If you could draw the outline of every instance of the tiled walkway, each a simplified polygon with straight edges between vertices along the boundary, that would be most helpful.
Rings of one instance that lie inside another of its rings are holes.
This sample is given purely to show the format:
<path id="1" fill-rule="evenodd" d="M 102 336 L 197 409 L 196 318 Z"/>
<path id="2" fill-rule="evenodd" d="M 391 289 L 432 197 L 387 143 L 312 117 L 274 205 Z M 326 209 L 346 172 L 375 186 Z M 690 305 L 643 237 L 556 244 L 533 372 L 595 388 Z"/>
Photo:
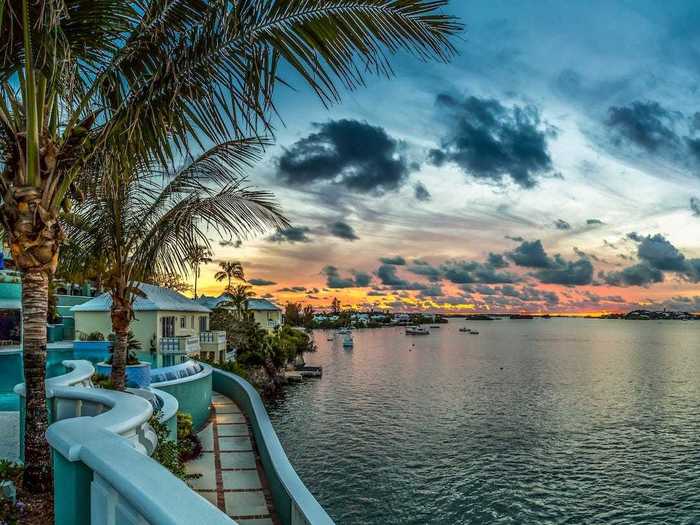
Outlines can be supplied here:
<path id="1" fill-rule="evenodd" d="M 224 511 L 241 525 L 271 525 L 276 523 L 270 496 L 264 481 L 264 476 L 257 453 L 254 449 L 253 440 L 246 417 L 232 400 L 215 392 L 212 399 L 213 406 L 212 417 L 209 424 L 199 434 L 204 452 L 200 458 L 187 464 L 187 472 L 201 474 L 201 478 L 190 481 L 191 486 L 200 494 Z"/>

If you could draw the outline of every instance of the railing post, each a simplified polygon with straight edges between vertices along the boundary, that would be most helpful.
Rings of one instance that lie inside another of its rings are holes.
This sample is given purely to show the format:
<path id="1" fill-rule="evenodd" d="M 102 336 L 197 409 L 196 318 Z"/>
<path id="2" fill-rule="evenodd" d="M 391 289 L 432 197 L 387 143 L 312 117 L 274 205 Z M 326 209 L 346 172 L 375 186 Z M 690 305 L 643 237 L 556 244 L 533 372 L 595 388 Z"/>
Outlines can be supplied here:
<path id="1" fill-rule="evenodd" d="M 90 525 L 91 491 L 91 485 L 93 477 L 92 471 L 80 461 L 69 461 L 58 451 L 53 449 L 54 501 L 55 525 Z"/>

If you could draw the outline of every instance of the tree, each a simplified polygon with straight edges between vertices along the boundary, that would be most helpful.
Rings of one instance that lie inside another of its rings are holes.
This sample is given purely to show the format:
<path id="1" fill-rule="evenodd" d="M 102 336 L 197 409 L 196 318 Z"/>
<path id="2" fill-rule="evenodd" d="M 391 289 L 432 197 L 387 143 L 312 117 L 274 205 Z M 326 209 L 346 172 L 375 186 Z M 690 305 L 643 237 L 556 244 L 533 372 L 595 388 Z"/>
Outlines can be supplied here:
<path id="1" fill-rule="evenodd" d="M 229 298 L 228 301 L 222 302 L 220 305 L 232 307 L 234 308 L 238 317 L 242 319 L 244 310 L 247 310 L 248 304 L 248 299 L 255 296 L 250 285 L 243 284 L 239 284 L 226 289 L 226 293 Z"/>
<path id="2" fill-rule="evenodd" d="M 341 311 L 341 302 L 335 297 L 334 297 L 331 304 L 331 313 L 334 315 L 340 315 Z"/>
<path id="3" fill-rule="evenodd" d="M 193 288 L 188 283 L 184 281 L 179 273 L 155 273 L 148 277 L 144 282 L 173 290 L 179 293 L 184 293 L 188 292 Z"/>
<path id="4" fill-rule="evenodd" d="M 105 254 L 110 262 L 106 284 L 112 299 L 111 312 L 112 328 L 115 338 L 111 380 L 116 389 L 124 390 L 127 341 L 130 324 L 134 318 L 133 303 L 136 297 L 143 295 L 138 283 L 150 280 L 156 275 L 165 275 L 187 270 L 185 256 L 201 245 L 208 249 L 208 231 L 245 238 L 286 223 L 270 193 L 252 190 L 222 163 L 226 158 L 231 163 L 230 153 L 235 149 L 238 157 L 249 162 L 259 157 L 260 146 L 257 140 L 244 139 L 213 148 L 174 173 L 163 173 L 154 168 L 127 173 L 121 168 L 105 172 L 89 191 L 89 198 L 65 219 L 67 230 L 76 243 L 89 253 L 97 252 Z M 216 180 L 223 185 L 215 190 L 209 185 L 210 180 Z M 72 264 L 80 267 L 84 259 L 78 258 Z"/>
<path id="5" fill-rule="evenodd" d="M 194 299 L 197 299 L 197 284 L 200 273 L 200 266 L 204 264 L 212 263 L 212 253 L 206 246 L 198 245 L 197 244 L 187 256 L 187 260 L 190 264 L 194 273 Z"/>
<path id="6" fill-rule="evenodd" d="M 326 104 L 340 99 L 340 87 L 353 88 L 363 83 L 363 74 L 391 74 L 388 56 L 404 49 L 421 58 L 449 59 L 455 51 L 448 38 L 461 29 L 452 17 L 437 12 L 447 0 L 243 0 L 235 2 L 102 0 L 98 1 L 1 0 L 0 5 L 0 161 L 0 215 L 17 268 L 22 272 L 23 353 L 26 391 L 25 449 L 25 484 L 28 490 L 43 492 L 50 488 L 50 452 L 44 436 L 48 426 L 45 398 L 46 318 L 49 279 L 55 271 L 63 234 L 58 214 L 81 199 L 83 182 L 103 161 L 105 152 L 118 158 L 117 165 L 169 166 L 198 148 L 269 129 L 277 110 L 272 98 L 277 81 L 285 82 L 278 64 L 283 60 Z"/>
<path id="7" fill-rule="evenodd" d="M 232 289 L 232 279 L 237 279 L 245 282 L 244 271 L 242 265 L 239 261 L 221 261 L 219 264 L 221 270 L 217 271 L 214 278 L 218 281 L 222 281 L 227 280 L 226 290 Z"/>
<path id="8" fill-rule="evenodd" d="M 300 326 L 302 323 L 302 317 L 301 315 L 302 307 L 301 303 L 288 302 L 285 306 L 285 322 L 291 326 Z"/>

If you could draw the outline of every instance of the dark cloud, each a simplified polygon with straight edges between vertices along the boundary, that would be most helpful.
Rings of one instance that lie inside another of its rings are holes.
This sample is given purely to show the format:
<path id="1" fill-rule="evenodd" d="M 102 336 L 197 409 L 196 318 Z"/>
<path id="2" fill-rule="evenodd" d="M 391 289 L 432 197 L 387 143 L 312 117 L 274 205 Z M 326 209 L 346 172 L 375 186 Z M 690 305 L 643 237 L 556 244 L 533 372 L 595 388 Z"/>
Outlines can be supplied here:
<path id="1" fill-rule="evenodd" d="M 409 271 L 417 275 L 425 276 L 431 281 L 437 281 L 441 279 L 442 275 L 440 270 L 425 262 L 421 261 L 415 261 L 412 265 L 408 267 Z"/>
<path id="2" fill-rule="evenodd" d="M 437 167 L 450 162 L 458 165 L 467 175 L 476 179 L 501 184 L 508 178 L 522 187 L 529 188 L 535 186 L 538 177 L 552 172 L 553 167 L 547 143 L 548 132 L 541 121 L 538 109 L 533 106 L 507 108 L 498 101 L 470 96 L 459 100 L 445 93 L 437 96 L 437 109 L 445 116 L 451 127 L 450 134 L 442 141 L 441 148 L 432 150 L 429 154 L 429 161 Z"/>
<path id="3" fill-rule="evenodd" d="M 604 223 L 604 222 L 598 219 L 588 219 L 586 222 L 587 225 L 592 226 L 599 225 L 603 225 Z"/>
<path id="4" fill-rule="evenodd" d="M 487 285 L 479 284 L 472 285 L 466 285 L 461 288 L 468 293 L 478 293 L 482 295 L 494 295 L 498 293 L 497 289 Z"/>
<path id="5" fill-rule="evenodd" d="M 682 272 L 687 270 L 688 266 L 684 255 L 663 236 L 659 234 L 642 239 L 638 247 L 638 254 L 639 258 L 646 262 L 653 268 L 664 271 Z"/>
<path id="6" fill-rule="evenodd" d="M 337 267 L 329 265 L 322 269 L 321 273 L 326 276 L 326 286 L 331 289 L 362 287 L 368 286 L 371 280 L 371 276 L 365 272 L 353 271 L 353 277 L 342 277 Z"/>
<path id="7" fill-rule="evenodd" d="M 519 280 L 517 276 L 508 272 L 500 272 L 495 269 L 503 266 L 494 266 L 474 261 L 467 261 L 453 260 L 447 262 L 440 266 L 440 270 L 444 278 L 455 284 L 483 283 L 488 284 L 513 283 Z"/>
<path id="8" fill-rule="evenodd" d="M 535 273 L 536 277 L 543 283 L 550 284 L 573 285 L 586 285 L 591 284 L 594 274 L 592 263 L 586 258 L 582 258 L 575 261 L 567 261 L 557 254 L 551 266 L 540 270 Z"/>
<path id="9" fill-rule="evenodd" d="M 431 200 L 431 195 L 426 186 L 421 182 L 417 182 L 414 187 L 414 194 L 416 199 L 423 202 Z"/>
<path id="10" fill-rule="evenodd" d="M 530 286 L 525 286 L 519 289 L 511 285 L 505 285 L 497 289 L 503 295 L 509 297 L 514 297 L 525 302 L 541 302 L 543 301 L 549 304 L 556 304 L 559 302 L 559 298 L 557 294 L 549 291 L 539 290 Z"/>
<path id="11" fill-rule="evenodd" d="M 644 238 L 644 237 L 636 232 L 631 232 L 626 235 L 627 238 L 636 242 L 642 242 Z"/>
<path id="12" fill-rule="evenodd" d="M 507 267 L 509 264 L 505 258 L 503 254 L 499 254 L 491 252 L 488 256 L 486 264 L 492 268 L 498 268 L 498 269 Z"/>
<path id="13" fill-rule="evenodd" d="M 674 125 L 679 115 L 664 108 L 656 101 L 636 101 L 626 106 L 613 106 L 609 108 L 606 124 L 615 134 L 614 141 L 618 144 L 624 141 L 631 143 L 651 153 L 655 152 L 663 147 L 675 147 L 681 142 L 674 129 Z"/>
<path id="14" fill-rule="evenodd" d="M 571 225 L 567 222 L 561 219 L 557 219 L 554 223 L 555 228 L 559 229 L 560 230 L 569 230 L 571 229 Z"/>
<path id="15" fill-rule="evenodd" d="M 690 208 L 693 213 L 694 216 L 700 216 L 700 199 L 696 197 L 691 197 L 690 200 Z"/>
<path id="16" fill-rule="evenodd" d="M 296 227 L 292 226 L 284 229 L 280 229 L 274 234 L 267 239 L 270 241 L 280 243 L 307 243 L 311 242 L 311 238 L 307 235 L 311 230 L 307 227 Z"/>
<path id="17" fill-rule="evenodd" d="M 305 287 L 303 286 L 294 286 L 292 287 L 287 287 L 277 290 L 277 292 L 287 292 L 291 293 L 292 292 L 296 293 L 301 292 L 305 292 L 307 291 Z"/>
<path id="18" fill-rule="evenodd" d="M 399 142 L 389 136 L 383 128 L 354 120 L 337 120 L 315 125 L 317 131 L 299 140 L 283 153 L 278 160 L 278 176 L 288 184 L 333 183 L 359 193 L 374 193 L 379 194 L 396 189 L 404 183 L 411 169 L 406 159 L 401 155 Z"/>
<path id="19" fill-rule="evenodd" d="M 243 241 L 239 240 L 220 240 L 218 244 L 222 247 L 232 247 L 237 248 L 241 247 Z"/>
<path id="20" fill-rule="evenodd" d="M 383 257 L 378 260 L 384 264 L 402 266 L 406 264 L 406 261 L 404 257 L 400 256 L 396 255 L 398 256 L 388 257 Z"/>
<path id="21" fill-rule="evenodd" d="M 511 240 L 515 242 L 523 242 L 524 240 L 524 238 L 520 236 L 512 236 L 506 235 L 504 238 Z"/>
<path id="22" fill-rule="evenodd" d="M 263 279 L 258 279 L 254 278 L 248 280 L 248 283 L 254 286 L 269 286 L 277 284 L 276 282 Z"/>
<path id="23" fill-rule="evenodd" d="M 552 266 L 552 260 L 548 257 L 540 240 L 534 241 L 524 241 L 514 250 L 506 254 L 518 266 L 533 268 L 547 268 Z"/>
<path id="24" fill-rule="evenodd" d="M 421 290 L 426 289 L 426 286 L 420 283 L 413 282 L 403 279 L 396 274 L 397 268 L 395 265 L 383 264 L 377 269 L 376 274 L 380 280 L 381 284 L 397 289 L 406 290 Z"/>
<path id="25" fill-rule="evenodd" d="M 419 297 L 426 298 L 442 297 L 445 295 L 443 290 L 440 285 L 434 284 L 436 285 L 431 285 L 420 291 Z"/>
<path id="26" fill-rule="evenodd" d="M 352 226 L 342 221 L 336 221 L 328 226 L 328 229 L 331 235 L 346 240 L 353 241 L 359 239 Z"/>
<path id="27" fill-rule="evenodd" d="M 664 279 L 662 271 L 652 267 L 646 263 L 641 263 L 626 268 L 618 272 L 612 272 L 603 275 L 605 282 L 610 285 L 619 286 L 648 286 L 649 284 L 663 282 Z"/>
<path id="28" fill-rule="evenodd" d="M 372 280 L 372 276 L 366 272 L 357 271 L 353 272 L 355 283 L 358 287 L 365 287 L 369 286 Z"/>

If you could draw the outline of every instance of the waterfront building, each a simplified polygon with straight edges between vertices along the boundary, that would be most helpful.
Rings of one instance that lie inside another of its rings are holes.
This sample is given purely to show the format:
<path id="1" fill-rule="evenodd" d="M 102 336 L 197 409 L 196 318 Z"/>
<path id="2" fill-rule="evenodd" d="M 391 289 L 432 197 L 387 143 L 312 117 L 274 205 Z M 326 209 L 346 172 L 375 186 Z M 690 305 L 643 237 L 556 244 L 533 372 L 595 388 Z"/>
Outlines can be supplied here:
<path id="1" fill-rule="evenodd" d="M 282 323 L 282 309 L 267 299 L 259 298 L 249 298 L 247 302 L 246 310 L 251 317 L 262 327 L 271 332 L 278 328 Z M 210 309 L 220 307 L 233 310 L 235 307 L 229 304 L 231 300 L 231 295 L 224 293 L 217 297 L 205 296 L 201 296 L 195 300 L 197 303 Z"/>
<path id="2" fill-rule="evenodd" d="M 136 317 L 131 323 L 130 329 L 141 346 L 140 359 L 148 360 L 155 367 L 166 366 L 180 362 L 184 359 L 202 354 L 209 359 L 223 360 L 225 351 L 225 333 L 209 332 L 209 317 L 211 310 L 207 307 L 184 296 L 173 290 L 148 284 L 140 283 L 139 288 L 145 297 L 136 297 L 133 307 Z M 75 318 L 75 328 L 76 338 L 87 337 L 98 332 L 106 339 L 112 331 L 110 312 L 112 301 L 109 293 L 104 293 L 86 302 L 71 308 Z"/>

